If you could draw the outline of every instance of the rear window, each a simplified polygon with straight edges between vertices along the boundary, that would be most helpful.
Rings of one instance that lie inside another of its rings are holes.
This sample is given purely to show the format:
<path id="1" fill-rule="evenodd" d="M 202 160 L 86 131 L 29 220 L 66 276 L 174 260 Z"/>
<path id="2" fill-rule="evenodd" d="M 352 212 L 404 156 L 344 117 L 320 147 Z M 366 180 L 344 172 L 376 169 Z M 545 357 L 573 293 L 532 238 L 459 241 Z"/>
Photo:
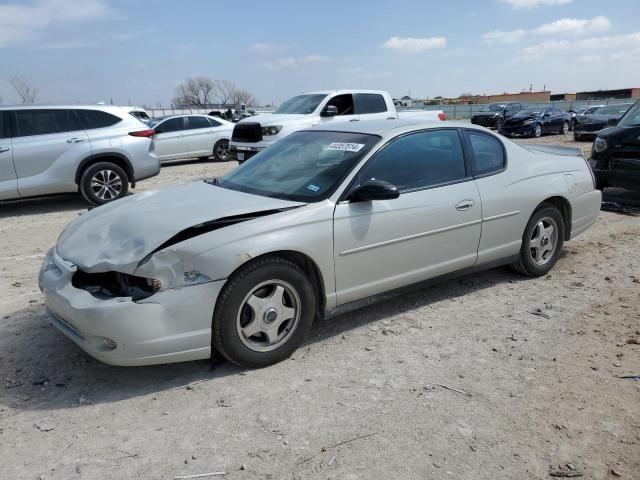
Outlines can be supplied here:
<path id="1" fill-rule="evenodd" d="M 16 111 L 18 136 L 29 136 L 58 133 L 77 130 L 78 128 L 70 117 L 68 110 L 58 109 L 26 109 Z"/>
<path id="2" fill-rule="evenodd" d="M 84 129 L 91 129 L 109 127 L 121 121 L 119 117 L 113 115 L 99 110 L 87 110 L 83 109 L 75 111 L 79 119 L 81 124 Z"/>
<path id="3" fill-rule="evenodd" d="M 489 135 L 479 132 L 466 131 L 465 133 L 469 139 L 473 155 L 472 160 L 474 175 L 478 176 L 483 175 L 500 172 L 505 166 L 505 159 L 503 147 L 499 140 Z"/>
<path id="4" fill-rule="evenodd" d="M 381 113 L 387 111 L 386 103 L 383 96 L 378 94 L 358 94 L 356 100 L 358 105 L 359 113 L 364 114 Z"/>
<path id="5" fill-rule="evenodd" d="M 7 138 L 9 137 L 8 132 L 6 132 L 7 126 L 7 122 L 5 121 L 5 117 L 6 113 L 2 111 L 0 111 L 0 139 Z"/>
<path id="6" fill-rule="evenodd" d="M 208 128 L 211 126 L 207 118 L 203 117 L 193 116 L 187 117 L 187 129 L 197 129 Z"/>

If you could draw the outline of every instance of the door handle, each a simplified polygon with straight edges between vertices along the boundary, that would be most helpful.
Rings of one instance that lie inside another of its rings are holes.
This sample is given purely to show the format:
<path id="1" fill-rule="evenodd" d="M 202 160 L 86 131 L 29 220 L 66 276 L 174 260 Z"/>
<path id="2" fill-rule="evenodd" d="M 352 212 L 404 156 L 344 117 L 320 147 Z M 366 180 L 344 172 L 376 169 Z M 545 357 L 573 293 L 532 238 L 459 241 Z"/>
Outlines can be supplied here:
<path id="1" fill-rule="evenodd" d="M 355 119 L 350 119 L 349 122 L 356 122 L 360 120 L 358 119 L 353 118 Z"/>
<path id="2" fill-rule="evenodd" d="M 10 150 L 10 148 L 6 147 L 0 147 L 0 153 L 2 153 L 6 152 Z"/>
<path id="3" fill-rule="evenodd" d="M 460 211 L 464 211 L 468 210 L 472 208 L 474 204 L 473 200 L 466 199 L 459 202 L 455 205 L 456 210 Z"/>
<path id="4" fill-rule="evenodd" d="M 66 142 L 69 143 L 73 144 L 82 142 L 85 139 L 75 137 L 73 138 L 67 139 Z"/>

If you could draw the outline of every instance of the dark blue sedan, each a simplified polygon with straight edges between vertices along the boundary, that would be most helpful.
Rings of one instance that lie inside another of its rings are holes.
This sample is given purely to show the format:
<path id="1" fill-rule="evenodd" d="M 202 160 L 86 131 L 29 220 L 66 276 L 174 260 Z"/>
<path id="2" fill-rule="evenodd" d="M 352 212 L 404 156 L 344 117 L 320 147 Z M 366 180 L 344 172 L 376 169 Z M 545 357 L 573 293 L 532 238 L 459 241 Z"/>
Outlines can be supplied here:
<path id="1" fill-rule="evenodd" d="M 499 133 L 508 137 L 515 136 L 528 136 L 539 137 L 543 134 L 548 133 L 554 133 L 567 134 L 570 128 L 571 116 L 568 112 L 552 107 L 539 107 L 522 110 L 510 118 L 505 120 L 499 131 Z"/>

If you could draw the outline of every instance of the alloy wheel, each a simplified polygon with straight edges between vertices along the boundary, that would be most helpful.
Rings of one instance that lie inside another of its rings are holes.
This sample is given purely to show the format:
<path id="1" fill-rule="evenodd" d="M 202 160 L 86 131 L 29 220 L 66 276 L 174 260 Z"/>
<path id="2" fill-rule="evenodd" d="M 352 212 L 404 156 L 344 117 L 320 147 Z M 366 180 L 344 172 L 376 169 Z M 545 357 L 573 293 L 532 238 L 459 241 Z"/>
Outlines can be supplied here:
<path id="1" fill-rule="evenodd" d="M 270 280 L 261 283 L 252 289 L 245 297 L 241 304 L 237 315 L 236 326 L 238 335 L 242 343 L 251 350 L 258 352 L 265 352 L 277 349 L 290 339 L 300 322 L 301 314 L 301 302 L 299 294 L 291 284 L 281 280 Z"/>
<path id="2" fill-rule="evenodd" d="M 103 201 L 107 201 L 115 199 L 121 194 L 123 185 L 122 180 L 118 174 L 112 170 L 104 169 L 95 173 L 91 179 L 90 183 L 92 192 L 95 197 Z"/>
<path id="3" fill-rule="evenodd" d="M 558 241 L 558 226 L 555 220 L 550 217 L 543 217 L 538 222 L 533 230 L 529 243 L 529 247 L 532 260 L 538 265 L 544 265 L 554 256 Z"/>
<path id="4" fill-rule="evenodd" d="M 220 142 L 216 145 L 215 152 L 215 156 L 218 160 L 223 161 L 227 161 L 229 158 L 230 153 L 229 150 L 229 143 L 225 141 L 221 142 Z"/>
<path id="5" fill-rule="evenodd" d="M 536 138 L 540 137 L 542 132 L 541 126 L 540 125 L 536 125 L 534 128 L 534 134 Z"/>

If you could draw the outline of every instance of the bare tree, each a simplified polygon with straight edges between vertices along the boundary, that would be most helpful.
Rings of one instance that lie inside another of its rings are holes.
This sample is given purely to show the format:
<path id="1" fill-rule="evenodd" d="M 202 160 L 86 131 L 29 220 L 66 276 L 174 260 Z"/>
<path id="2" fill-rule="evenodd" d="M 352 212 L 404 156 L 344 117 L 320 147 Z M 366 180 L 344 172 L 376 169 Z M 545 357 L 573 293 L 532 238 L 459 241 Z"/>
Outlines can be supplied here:
<path id="1" fill-rule="evenodd" d="M 240 89 L 236 89 L 234 93 L 232 98 L 233 102 L 232 103 L 236 105 L 244 104 L 245 106 L 255 105 L 256 101 L 254 96 L 246 90 Z"/>
<path id="2" fill-rule="evenodd" d="M 9 82 L 13 87 L 23 104 L 32 104 L 36 102 L 39 94 L 39 89 L 30 77 L 23 75 L 13 75 L 9 78 Z"/>
<path id="3" fill-rule="evenodd" d="M 236 86 L 233 82 L 226 80 L 215 80 L 215 97 L 218 103 L 223 107 L 229 103 L 233 96 L 236 90 Z"/>
<path id="4" fill-rule="evenodd" d="M 207 108 L 212 102 L 212 97 L 215 91 L 215 82 L 208 77 L 200 76 L 201 77 L 188 78 L 176 88 L 176 96 L 173 102 L 178 105 L 186 105 L 198 108 Z"/>

